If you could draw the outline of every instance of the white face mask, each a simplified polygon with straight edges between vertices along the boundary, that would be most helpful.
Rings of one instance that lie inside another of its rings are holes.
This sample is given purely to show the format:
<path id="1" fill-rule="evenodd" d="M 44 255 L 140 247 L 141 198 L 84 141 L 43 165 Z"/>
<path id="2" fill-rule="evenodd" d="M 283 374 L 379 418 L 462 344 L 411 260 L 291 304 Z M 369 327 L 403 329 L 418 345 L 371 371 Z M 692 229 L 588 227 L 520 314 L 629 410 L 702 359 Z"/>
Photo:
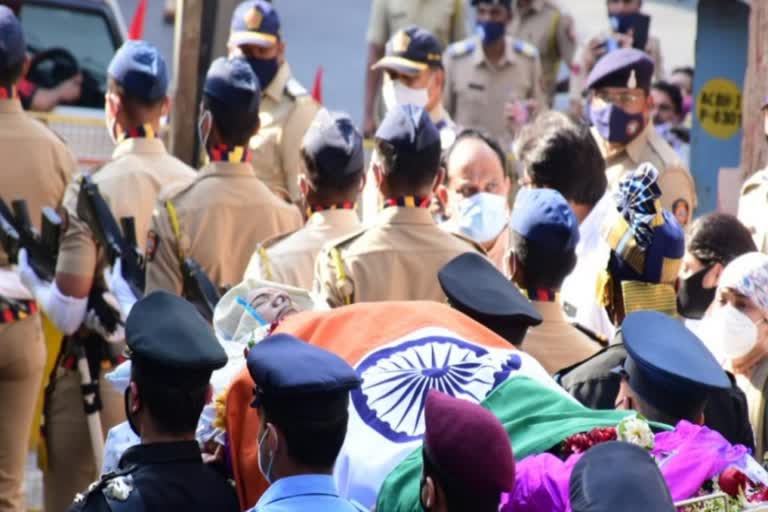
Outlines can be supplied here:
<path id="1" fill-rule="evenodd" d="M 709 318 L 705 320 L 700 332 L 703 339 L 708 346 L 716 348 L 728 359 L 736 359 L 746 355 L 756 346 L 758 339 L 758 329 L 756 324 L 746 315 L 730 304 L 727 304 L 715 310 Z"/>
<path id="2" fill-rule="evenodd" d="M 262 444 L 266 439 L 269 433 L 268 429 L 265 428 L 265 432 L 262 437 L 258 442 L 258 466 L 260 471 L 264 477 L 266 481 L 270 484 L 272 483 L 272 477 L 271 473 L 274 461 L 274 454 L 271 454 L 269 462 L 266 468 L 263 467 L 262 458 Z"/>
<path id="3" fill-rule="evenodd" d="M 456 223 L 459 230 L 462 234 L 471 238 L 479 243 L 485 243 L 495 239 L 506 225 L 509 219 L 509 214 L 506 197 L 491 193 L 481 192 L 460 201 L 458 205 Z"/>
<path id="4" fill-rule="evenodd" d="M 415 89 L 402 84 L 399 80 L 395 81 L 385 75 L 382 90 L 382 95 L 385 106 L 388 111 L 392 110 L 399 105 L 412 105 L 423 108 L 427 105 L 429 97 L 427 88 L 421 89 Z"/>

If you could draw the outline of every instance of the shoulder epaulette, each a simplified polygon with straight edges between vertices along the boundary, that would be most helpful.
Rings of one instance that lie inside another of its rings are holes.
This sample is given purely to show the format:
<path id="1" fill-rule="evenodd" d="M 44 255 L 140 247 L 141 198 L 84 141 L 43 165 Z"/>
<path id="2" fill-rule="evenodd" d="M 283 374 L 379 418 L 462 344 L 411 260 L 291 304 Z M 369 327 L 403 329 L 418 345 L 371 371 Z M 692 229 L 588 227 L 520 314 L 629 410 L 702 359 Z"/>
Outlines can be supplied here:
<path id="1" fill-rule="evenodd" d="M 300 97 L 309 95 L 308 91 L 294 78 L 290 78 L 286 83 L 285 87 L 285 91 L 287 95 L 293 99 L 296 99 Z"/>
<path id="2" fill-rule="evenodd" d="M 366 226 L 356 231 L 347 234 L 341 237 L 333 239 L 327 243 L 327 247 L 339 247 L 347 244 L 353 241 L 358 238 L 366 232 L 370 227 Z"/>
<path id="3" fill-rule="evenodd" d="M 744 184 L 741 191 L 741 195 L 744 195 L 758 189 L 763 186 L 768 185 L 768 171 L 762 170 L 750 176 Z"/>
<path id="4" fill-rule="evenodd" d="M 516 40 L 513 47 L 516 53 L 520 54 L 533 59 L 539 57 L 539 52 L 536 46 L 526 41 L 522 40 Z"/>
<path id="5" fill-rule="evenodd" d="M 292 235 L 301 229 L 301 228 L 295 230 L 280 234 L 267 239 L 260 244 L 260 248 L 267 249 L 272 247 L 278 243 Z"/>
<path id="6" fill-rule="evenodd" d="M 465 56 L 473 52 L 476 48 L 476 41 L 470 38 L 454 43 L 448 48 L 448 52 L 449 56 L 456 58 Z"/>
<path id="7" fill-rule="evenodd" d="M 82 503 L 87 500 L 90 495 L 100 493 L 105 494 L 105 498 L 109 498 L 106 493 L 111 483 L 117 481 L 121 484 L 121 479 L 127 477 L 139 467 L 136 465 L 132 465 L 126 468 L 120 469 L 103 475 L 100 479 L 90 484 L 90 485 L 85 493 L 78 493 L 75 497 L 74 504 Z M 114 491 L 114 487 L 109 490 L 111 495 Z M 129 493 L 134 489 L 130 488 Z"/>

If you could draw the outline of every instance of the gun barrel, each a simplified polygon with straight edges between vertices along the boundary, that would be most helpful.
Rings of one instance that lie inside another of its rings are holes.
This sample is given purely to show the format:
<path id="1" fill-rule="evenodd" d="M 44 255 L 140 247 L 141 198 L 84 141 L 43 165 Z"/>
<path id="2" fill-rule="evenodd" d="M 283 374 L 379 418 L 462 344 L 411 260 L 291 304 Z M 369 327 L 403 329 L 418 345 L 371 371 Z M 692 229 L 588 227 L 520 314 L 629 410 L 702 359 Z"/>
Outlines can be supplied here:
<path id="1" fill-rule="evenodd" d="M 124 240 L 126 244 L 129 248 L 138 247 L 136 230 L 135 225 L 135 217 L 122 217 L 120 220 Z"/>
<path id="2" fill-rule="evenodd" d="M 11 207 L 13 210 L 15 218 L 20 229 L 32 232 L 33 229 L 28 207 L 27 201 L 23 199 L 12 200 Z"/>

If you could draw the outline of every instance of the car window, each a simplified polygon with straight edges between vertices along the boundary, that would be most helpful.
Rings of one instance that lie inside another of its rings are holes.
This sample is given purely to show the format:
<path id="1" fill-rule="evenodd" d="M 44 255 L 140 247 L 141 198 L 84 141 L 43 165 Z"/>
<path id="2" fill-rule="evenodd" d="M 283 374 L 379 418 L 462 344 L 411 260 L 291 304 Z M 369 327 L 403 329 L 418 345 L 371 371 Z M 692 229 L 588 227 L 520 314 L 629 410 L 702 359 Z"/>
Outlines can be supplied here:
<path id="1" fill-rule="evenodd" d="M 100 88 L 105 87 L 107 67 L 116 50 L 115 43 L 108 23 L 103 13 L 62 7 L 24 4 L 20 16 L 28 48 L 33 54 L 52 48 L 63 48 L 71 52 L 84 72 L 90 74 L 99 84 Z"/>

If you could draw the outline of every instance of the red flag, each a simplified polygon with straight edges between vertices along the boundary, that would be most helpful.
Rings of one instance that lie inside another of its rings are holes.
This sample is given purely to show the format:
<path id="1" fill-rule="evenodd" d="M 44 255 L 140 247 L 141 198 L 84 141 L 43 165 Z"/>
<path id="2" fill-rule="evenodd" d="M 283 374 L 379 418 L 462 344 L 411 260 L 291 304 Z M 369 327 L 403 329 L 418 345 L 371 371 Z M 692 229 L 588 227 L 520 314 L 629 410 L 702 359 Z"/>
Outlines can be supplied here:
<path id="1" fill-rule="evenodd" d="M 136 8 L 128 33 L 129 39 L 134 40 L 142 39 L 143 35 L 145 15 L 146 15 L 147 0 L 140 0 Z"/>
<path id="2" fill-rule="evenodd" d="M 318 103 L 322 104 L 322 82 L 324 70 L 323 70 L 322 66 L 319 66 L 316 72 L 312 92 L 312 96 Z"/>

